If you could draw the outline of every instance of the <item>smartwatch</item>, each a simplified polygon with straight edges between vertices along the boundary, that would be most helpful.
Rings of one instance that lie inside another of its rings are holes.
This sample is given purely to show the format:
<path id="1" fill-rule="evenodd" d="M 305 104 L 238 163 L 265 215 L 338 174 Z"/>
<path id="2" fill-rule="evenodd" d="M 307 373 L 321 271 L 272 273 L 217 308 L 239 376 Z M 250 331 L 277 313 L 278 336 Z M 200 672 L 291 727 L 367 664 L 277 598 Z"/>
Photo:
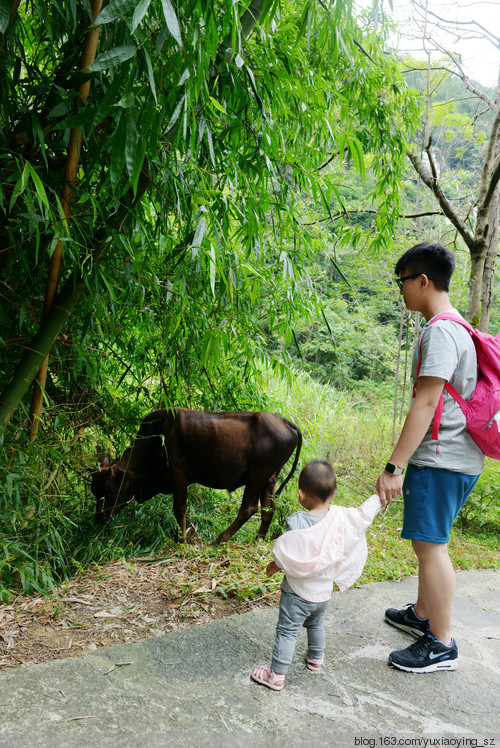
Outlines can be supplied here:
<path id="1" fill-rule="evenodd" d="M 388 461 L 385 467 L 385 471 L 392 475 L 398 476 L 403 474 L 404 472 L 404 467 L 399 467 Z"/>

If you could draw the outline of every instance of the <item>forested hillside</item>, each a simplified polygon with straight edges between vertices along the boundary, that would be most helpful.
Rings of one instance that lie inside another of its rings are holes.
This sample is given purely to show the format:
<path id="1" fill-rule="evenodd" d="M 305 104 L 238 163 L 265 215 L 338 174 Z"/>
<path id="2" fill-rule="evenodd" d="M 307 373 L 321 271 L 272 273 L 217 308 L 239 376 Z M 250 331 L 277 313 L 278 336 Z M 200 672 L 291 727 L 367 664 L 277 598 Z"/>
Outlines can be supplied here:
<path id="1" fill-rule="evenodd" d="M 102 529 L 94 525 L 95 504 L 89 490 L 89 474 L 104 453 L 122 454 L 148 411 L 173 406 L 211 410 L 272 410 L 295 420 L 305 435 L 303 459 L 328 455 L 345 481 L 345 500 L 370 492 L 407 402 L 407 362 L 417 320 L 406 318 L 393 277 L 394 262 L 402 251 L 421 239 L 436 238 L 457 251 L 458 267 L 452 298 L 464 314 L 471 311 L 470 278 L 475 256 L 466 240 L 482 231 L 476 199 L 489 143 L 499 136 L 499 111 L 461 96 L 458 77 L 435 72 L 431 93 L 425 64 L 396 56 L 387 46 L 389 16 L 339 0 L 329 3 L 215 0 L 110 0 L 0 1 L 0 498 L 0 590 L 7 601 L 14 590 L 45 591 L 87 564 L 159 550 L 176 531 L 169 497 L 125 509 L 118 523 Z M 222 495 L 196 488 L 191 531 L 205 542 L 212 540 L 235 509 Z M 439 159 L 439 182 L 465 227 L 461 233 L 416 167 L 416 157 L 432 169 Z M 273 523 L 275 533 L 294 495 L 293 480 Z M 495 294 L 488 308 L 491 329 L 500 328 L 500 311 Z M 481 205 L 491 210 L 489 192 Z"/>

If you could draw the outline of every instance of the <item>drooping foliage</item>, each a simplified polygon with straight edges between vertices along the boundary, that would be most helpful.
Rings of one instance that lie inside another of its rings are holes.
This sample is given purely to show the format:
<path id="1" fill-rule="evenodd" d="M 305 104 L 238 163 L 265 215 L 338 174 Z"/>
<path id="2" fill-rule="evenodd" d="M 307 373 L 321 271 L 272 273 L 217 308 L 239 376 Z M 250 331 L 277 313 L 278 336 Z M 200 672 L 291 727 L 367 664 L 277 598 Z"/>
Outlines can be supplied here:
<path id="1" fill-rule="evenodd" d="M 399 170 L 404 154 L 406 133 L 416 110 L 392 61 L 383 55 L 368 18 L 354 18 L 350 3 L 284 3 L 256 0 L 249 4 L 225 1 L 172 3 L 168 0 L 113 0 L 109 4 L 59 1 L 14 6 L 9 22 L 2 15 L 0 202 L 4 223 L 0 233 L 1 315 L 5 355 L 1 364 L 3 382 L 11 382 L 1 397 L 2 425 L 26 398 L 27 385 L 54 344 L 45 394 L 56 399 L 78 398 L 90 390 L 93 400 L 110 407 L 115 397 L 193 405 L 242 407 L 256 399 L 257 363 L 267 348 L 264 329 L 271 329 L 289 345 L 296 315 L 314 307 L 315 296 L 306 282 L 317 236 L 310 225 L 332 218 L 332 204 L 342 211 L 333 165 L 343 161 L 363 174 L 368 153 L 377 178 L 369 201 L 380 209 L 372 225 L 372 250 L 387 246 L 400 209 Z M 40 321 L 50 259 L 59 249 L 61 258 L 58 304 Z M 77 165 L 68 198 L 69 154 L 72 136 L 77 139 Z M 90 34 L 99 34 L 95 56 L 81 61 Z M 349 223 L 336 221 L 336 230 L 349 242 Z"/>
<path id="2" fill-rule="evenodd" d="M 84 496 L 84 457 L 94 460 L 103 447 L 123 451 L 147 410 L 170 404 L 218 409 L 265 407 L 267 396 L 260 383 L 264 358 L 284 372 L 297 321 L 315 314 L 319 304 L 310 269 L 317 253 L 357 243 L 363 230 L 366 248 L 382 257 L 401 209 L 400 174 L 417 109 L 391 57 L 383 53 L 383 28 L 373 29 L 370 12 L 356 17 L 350 1 L 270 0 L 138 0 L 33 0 L 27 3 L 0 1 L 0 390 L 0 430 L 5 440 L 1 461 L 0 536 L 3 548 L 0 578 L 45 590 L 55 575 L 65 576 L 78 563 L 119 553 L 161 545 L 168 529 L 153 507 L 145 506 L 145 527 L 123 528 L 121 541 L 99 535 L 91 523 L 92 499 Z M 352 222 L 339 189 L 343 167 L 356 170 L 362 182 L 369 164 L 373 171 L 362 201 L 368 211 L 362 226 Z M 32 381 L 49 353 L 48 377 L 42 387 L 44 403 L 38 440 L 28 450 L 25 445 Z"/>

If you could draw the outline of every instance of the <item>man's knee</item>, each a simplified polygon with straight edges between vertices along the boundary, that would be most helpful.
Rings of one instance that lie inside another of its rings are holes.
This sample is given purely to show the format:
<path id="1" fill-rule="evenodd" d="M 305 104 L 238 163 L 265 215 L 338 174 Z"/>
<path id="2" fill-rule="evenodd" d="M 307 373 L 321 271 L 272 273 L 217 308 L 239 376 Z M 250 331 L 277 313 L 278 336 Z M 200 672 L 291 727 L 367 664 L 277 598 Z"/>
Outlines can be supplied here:
<path id="1" fill-rule="evenodd" d="M 448 547 L 447 543 L 441 544 L 432 543 L 418 540 L 413 540 L 412 545 L 414 552 L 419 560 L 424 562 L 428 559 L 442 555 L 448 555 Z"/>

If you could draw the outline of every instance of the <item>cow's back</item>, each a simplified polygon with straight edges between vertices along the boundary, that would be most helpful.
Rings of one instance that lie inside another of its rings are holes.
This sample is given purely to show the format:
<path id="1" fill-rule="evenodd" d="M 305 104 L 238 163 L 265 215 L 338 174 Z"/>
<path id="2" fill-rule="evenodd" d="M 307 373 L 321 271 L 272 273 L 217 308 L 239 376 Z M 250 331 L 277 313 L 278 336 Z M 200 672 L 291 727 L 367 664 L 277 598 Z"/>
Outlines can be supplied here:
<path id="1" fill-rule="evenodd" d="M 233 490 L 259 477 L 263 480 L 280 470 L 293 451 L 297 443 L 297 429 L 292 423 L 273 413 L 239 411 L 214 413 L 181 409 L 166 412 L 165 421 L 168 426 L 165 433 L 166 446 L 170 471 L 181 471 L 188 483 L 200 483 L 209 487 Z"/>

